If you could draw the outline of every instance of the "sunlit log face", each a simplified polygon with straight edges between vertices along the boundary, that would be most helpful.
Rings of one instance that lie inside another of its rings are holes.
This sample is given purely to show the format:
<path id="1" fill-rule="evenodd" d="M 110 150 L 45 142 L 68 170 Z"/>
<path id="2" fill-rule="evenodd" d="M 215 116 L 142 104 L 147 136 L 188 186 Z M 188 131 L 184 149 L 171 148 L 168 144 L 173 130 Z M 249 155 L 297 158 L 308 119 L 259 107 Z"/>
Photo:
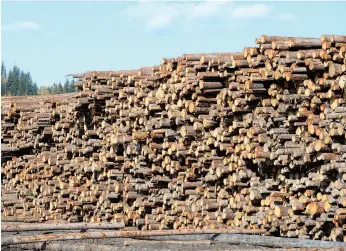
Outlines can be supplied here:
<path id="1" fill-rule="evenodd" d="M 77 93 L 50 96 L 2 97 L 2 220 L 34 222 L 75 222 L 103 223 L 110 222 L 118 227 L 134 227 L 140 230 L 166 230 L 227 229 L 236 227 L 257 233 L 262 231 L 278 236 L 330 240 L 344 240 L 342 226 L 345 220 L 346 192 L 344 184 L 346 177 L 346 150 L 345 129 L 346 105 L 344 88 L 346 83 L 346 37 L 328 35 L 317 38 L 262 36 L 256 40 L 257 46 L 247 47 L 240 53 L 220 53 L 186 54 L 180 57 L 163 59 L 160 65 L 125 71 L 95 71 L 74 75 Z"/>

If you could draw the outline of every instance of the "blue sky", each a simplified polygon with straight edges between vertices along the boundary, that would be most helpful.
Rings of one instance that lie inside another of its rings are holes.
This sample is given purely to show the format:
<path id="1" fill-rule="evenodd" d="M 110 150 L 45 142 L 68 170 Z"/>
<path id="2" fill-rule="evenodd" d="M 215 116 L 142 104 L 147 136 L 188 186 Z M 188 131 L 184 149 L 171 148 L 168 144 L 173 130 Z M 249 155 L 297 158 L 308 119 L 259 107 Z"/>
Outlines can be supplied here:
<path id="1" fill-rule="evenodd" d="M 204 1 L 198 2 L 141 2 L 2 2 L 2 58 L 8 69 L 15 64 L 26 71 L 30 71 L 34 80 L 40 85 L 50 85 L 54 82 L 65 81 L 65 74 L 82 72 L 90 70 L 111 70 L 134 69 L 145 66 L 158 65 L 163 57 L 176 57 L 185 53 L 242 51 L 245 46 L 253 46 L 255 38 L 263 34 L 273 35 L 317 37 L 323 34 L 346 34 L 346 2 L 239 2 Z"/>

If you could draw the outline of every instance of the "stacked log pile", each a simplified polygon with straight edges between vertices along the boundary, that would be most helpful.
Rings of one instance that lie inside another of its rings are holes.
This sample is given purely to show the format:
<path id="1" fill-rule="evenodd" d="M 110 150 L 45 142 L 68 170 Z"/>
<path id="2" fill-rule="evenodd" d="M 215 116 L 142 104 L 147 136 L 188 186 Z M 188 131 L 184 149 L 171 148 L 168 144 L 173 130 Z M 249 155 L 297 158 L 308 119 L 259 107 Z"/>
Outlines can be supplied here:
<path id="1" fill-rule="evenodd" d="M 49 149 L 52 145 L 47 142 L 41 142 L 40 138 L 44 137 L 51 129 L 59 115 L 56 111 L 56 106 L 67 107 L 69 103 L 75 99 L 77 93 L 69 93 L 67 94 L 36 96 L 14 97 L 3 97 L 1 101 L 1 130 L 2 134 L 1 139 L 1 157 L 2 161 L 10 159 L 14 156 L 22 156 L 32 154 L 31 158 L 36 156 L 34 154 L 43 150 L 43 144 L 46 144 Z M 30 158 L 30 156 L 26 156 L 26 158 Z"/>
<path id="2" fill-rule="evenodd" d="M 180 229 L 215 229 L 229 226 L 265 230 L 271 235 L 323 240 L 343 241 L 346 227 L 346 103 L 345 99 L 346 71 L 346 36 L 327 35 L 320 38 L 303 38 L 263 36 L 255 41 L 258 46 L 246 48 L 240 53 L 186 54 L 178 58 L 163 59 L 161 65 L 126 71 L 89 72 L 74 77 L 80 79 L 74 83 L 79 92 L 74 99 L 33 110 L 16 112 L 12 107 L 2 121 L 2 159 L 2 183 L 6 191 L 17 191 L 17 199 L 2 199 L 2 216 L 35 218 L 40 221 L 99 222 L 123 222 L 128 226 L 143 230 Z"/>

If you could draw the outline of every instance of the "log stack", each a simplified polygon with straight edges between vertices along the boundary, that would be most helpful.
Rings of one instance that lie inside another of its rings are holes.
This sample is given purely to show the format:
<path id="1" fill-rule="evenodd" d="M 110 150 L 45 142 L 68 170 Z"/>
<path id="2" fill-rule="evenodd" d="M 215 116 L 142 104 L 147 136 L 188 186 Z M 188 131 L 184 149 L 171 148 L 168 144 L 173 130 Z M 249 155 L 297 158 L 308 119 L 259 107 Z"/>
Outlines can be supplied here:
<path id="1" fill-rule="evenodd" d="M 179 58 L 163 59 L 160 65 L 137 70 L 89 72 L 75 76 L 78 93 L 66 101 L 28 110 L 19 110 L 13 105 L 2 119 L 2 216 L 33 219 L 38 221 L 99 222 L 123 222 L 126 226 L 144 230 L 181 229 L 215 229 L 231 227 L 266 230 L 270 235 L 322 240 L 346 241 L 346 103 L 345 99 L 346 71 L 346 36 L 326 35 L 319 38 L 307 38 L 263 36 L 256 40 L 257 46 L 247 47 L 240 53 L 185 54 Z"/>

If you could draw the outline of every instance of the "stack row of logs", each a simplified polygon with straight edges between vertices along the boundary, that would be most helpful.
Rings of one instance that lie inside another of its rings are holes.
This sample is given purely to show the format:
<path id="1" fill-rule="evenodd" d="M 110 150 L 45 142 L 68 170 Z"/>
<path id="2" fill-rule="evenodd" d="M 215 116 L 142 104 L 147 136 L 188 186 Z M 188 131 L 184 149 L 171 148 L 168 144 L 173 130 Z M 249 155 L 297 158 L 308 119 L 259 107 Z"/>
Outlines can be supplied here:
<path id="1" fill-rule="evenodd" d="M 181 58 L 163 59 L 161 65 L 126 71 L 89 72 L 75 76 L 78 94 L 64 102 L 51 102 L 49 106 L 27 111 L 12 107 L 2 119 L 2 146 L 3 150 L 2 181 L 5 193 L 16 193 L 17 198 L 3 193 L 2 216 L 35 219 L 42 221 L 97 222 L 121 222 L 142 230 L 177 229 L 213 229 L 229 227 L 239 227 L 251 229 L 265 229 L 270 235 L 310 239 L 344 241 L 346 234 L 346 101 L 345 93 L 346 77 L 346 36 L 327 35 L 320 38 L 306 38 L 263 36 L 256 41 L 257 47 L 247 47 L 240 53 L 185 54 Z"/>
<path id="2" fill-rule="evenodd" d="M 10 159 L 14 156 L 21 156 L 27 154 L 33 155 L 42 151 L 45 147 L 49 150 L 51 146 L 46 140 L 40 140 L 40 138 L 52 131 L 50 127 L 55 123 L 56 114 L 55 109 L 57 105 L 61 106 L 63 105 L 67 106 L 70 102 L 76 99 L 76 93 L 67 93 L 69 94 L 34 96 L 30 96 L 2 97 L 1 104 L 1 130 L 2 134 L 1 139 L 1 159 L 2 161 Z M 39 144 L 39 147 L 34 147 L 35 145 Z"/>

